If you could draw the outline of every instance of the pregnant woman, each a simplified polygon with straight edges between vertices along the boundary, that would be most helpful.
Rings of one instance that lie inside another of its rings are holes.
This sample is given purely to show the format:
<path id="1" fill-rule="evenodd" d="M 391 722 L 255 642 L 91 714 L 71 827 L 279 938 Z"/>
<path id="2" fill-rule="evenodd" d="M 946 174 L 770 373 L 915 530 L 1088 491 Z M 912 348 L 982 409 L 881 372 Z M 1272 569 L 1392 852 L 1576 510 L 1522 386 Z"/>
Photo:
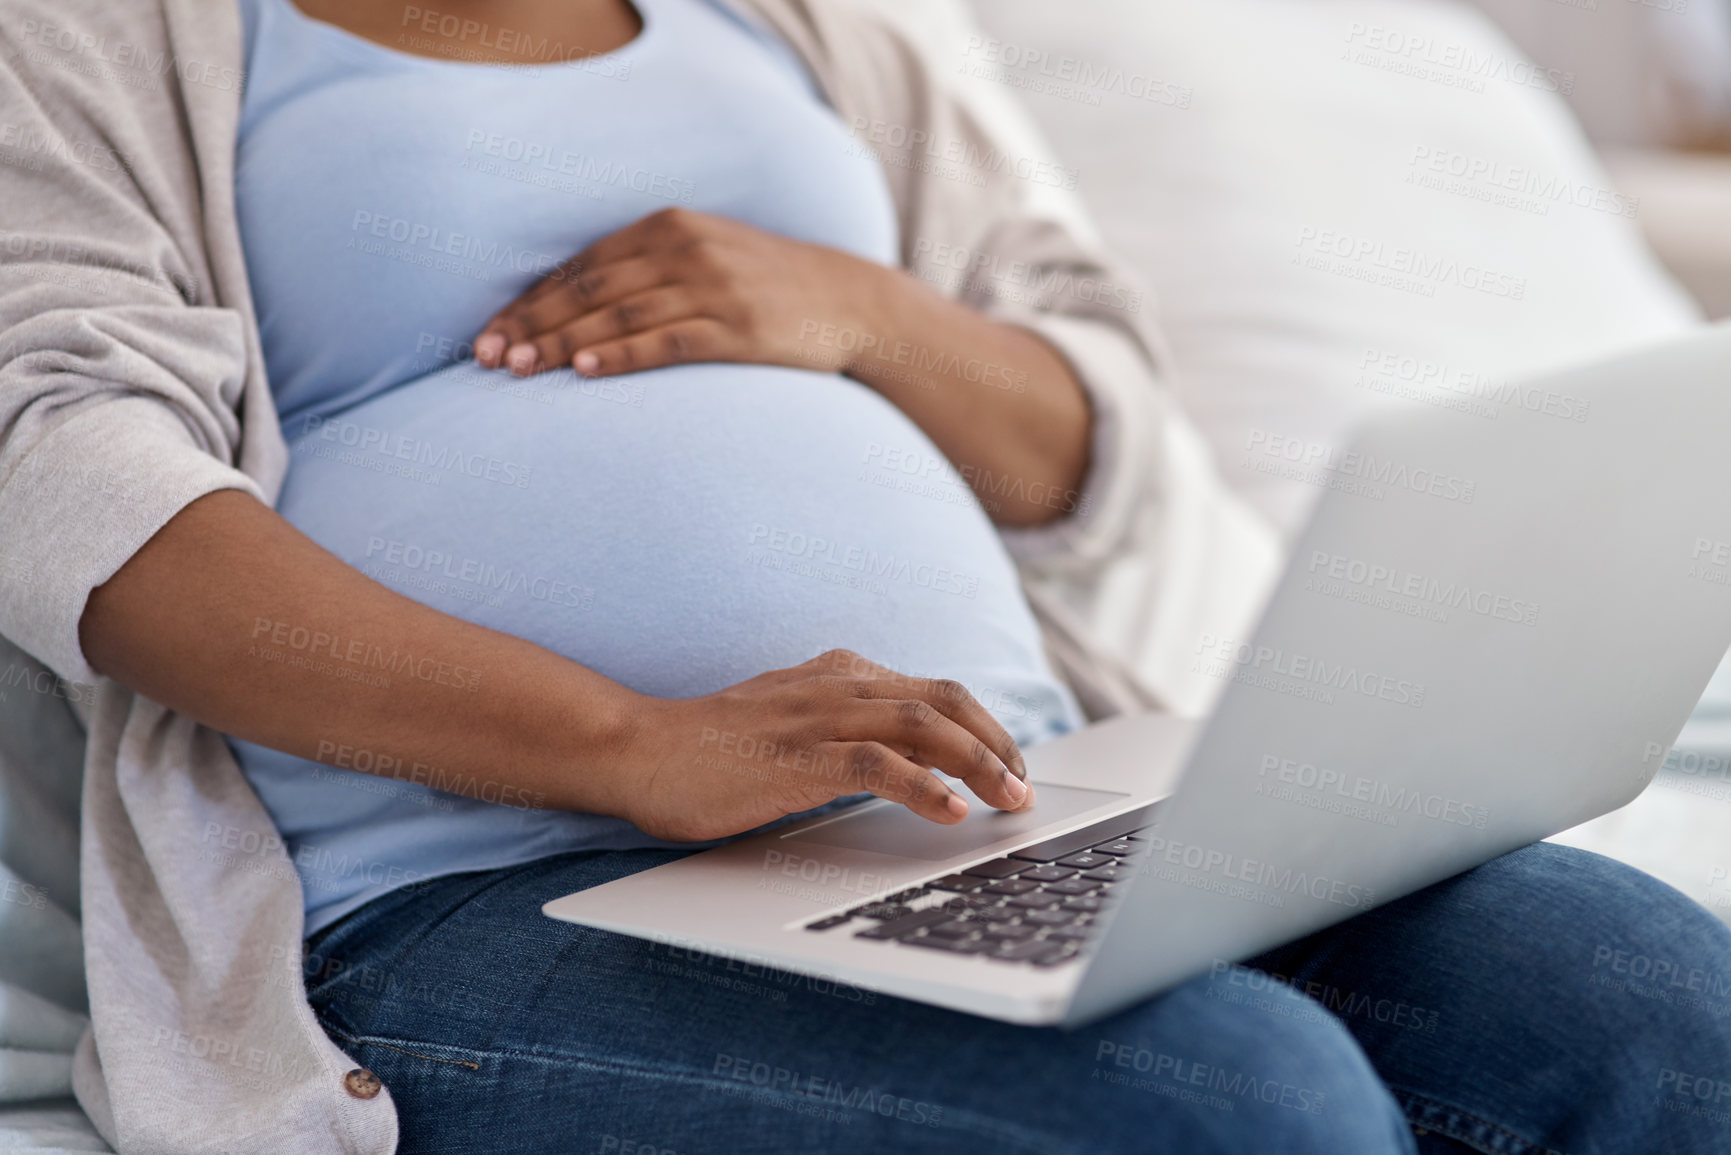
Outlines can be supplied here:
<path id="1" fill-rule="evenodd" d="M 1670 972 L 1731 982 L 1731 934 L 1684 897 L 1619 864 L 1536 845 L 1256 960 L 1212 973 L 1077 1033 L 1018 1028 L 544 919 L 542 902 L 867 793 L 952 824 L 974 804 L 1014 810 L 1035 804 L 1019 751 L 1083 723 L 1073 692 L 1055 672 L 1003 541 L 1064 532 L 1105 483 L 1111 396 L 1087 344 L 979 289 L 968 305 L 907 274 L 908 253 L 968 229 L 1009 261 L 1082 264 L 1083 250 L 1021 197 L 973 194 L 967 165 L 912 174 L 863 147 L 835 96 L 891 86 L 910 115 L 984 134 L 905 41 L 794 5 L 693 0 L 469 0 L 436 12 L 374 0 L 241 0 L 230 140 L 211 144 L 221 105 L 186 4 L 129 16 L 103 40 L 174 43 L 179 105 L 148 130 L 76 71 L 39 65 L 41 116 L 93 117 L 130 145 L 121 179 L 76 172 L 26 178 L 28 224 L 106 239 L 46 259 L 65 288 L 0 293 L 13 393 L 1 456 L 30 484 L 33 454 L 99 455 L 131 488 L 42 498 L 130 546 L 113 559 L 46 521 L 26 556 L 74 575 L 0 600 L 5 627 L 69 672 L 106 675 L 88 762 L 85 913 L 101 1070 L 81 1051 L 80 1103 L 137 1149 L 455 1152 L 1703 1152 L 1723 1150 L 1726 1125 L 1699 1088 L 1731 1087 L 1724 990 L 1689 1004 L 1636 991 L 1617 960 L 1663 958 Z M 292 1060 L 303 1027 L 346 1052 L 340 1092 Z M 288 918 L 305 934 L 304 961 L 245 953 Z M 266 1103 L 231 1122 L 190 1069 Z M 273 409 L 287 443 L 274 512 L 264 483 Z M 287 861 L 301 909 L 283 911 L 266 875 Z M 224 307 L 178 254 L 204 250 Z M 128 890 L 113 862 L 147 862 L 152 883 Z M 285 973 L 311 1005 L 269 1003 Z M 149 947 L 115 968 L 126 930 Z M 157 1069 L 188 1101 L 151 1097 Z M 83 413 L 44 435 L 39 412 Z M 235 941 L 200 933 L 221 914 Z M 161 252 L 129 241 L 145 221 Z"/>

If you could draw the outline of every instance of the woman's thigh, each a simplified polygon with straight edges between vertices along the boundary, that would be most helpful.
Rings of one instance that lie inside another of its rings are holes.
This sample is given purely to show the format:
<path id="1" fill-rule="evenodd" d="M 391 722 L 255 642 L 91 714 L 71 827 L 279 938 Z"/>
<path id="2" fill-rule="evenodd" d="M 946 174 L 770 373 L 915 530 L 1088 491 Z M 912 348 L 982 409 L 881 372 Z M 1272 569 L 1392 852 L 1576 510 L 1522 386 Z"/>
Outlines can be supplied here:
<path id="1" fill-rule="evenodd" d="M 1499 1155 L 1546 1151 L 1666 1153 L 1672 1155 L 1731 1151 L 1731 931 L 1688 897 L 1634 868 L 1584 851 L 1540 842 L 1245 964 L 1281 977 L 1281 984 L 1242 968 L 1222 969 L 1209 980 L 1217 996 L 1247 1007 L 1288 984 L 1330 1009 L 1350 1028 L 1413 1123 Z"/>
<path id="2" fill-rule="evenodd" d="M 403 1155 L 436 1152 L 858 1152 L 1326 1152 L 1330 1155 L 1412 1152 L 1413 1136 L 1362 1051 L 1339 1022 L 1303 996 L 1280 988 L 1251 1008 L 1221 997 L 1205 978 L 1076 1032 L 1008 1026 L 856 989 L 558 922 L 540 915 L 544 901 L 677 857 L 649 852 L 560 855 L 501 871 L 453 876 L 378 899 L 316 940 L 307 962 L 309 997 L 336 1043 L 383 1079 L 399 1108 Z"/>

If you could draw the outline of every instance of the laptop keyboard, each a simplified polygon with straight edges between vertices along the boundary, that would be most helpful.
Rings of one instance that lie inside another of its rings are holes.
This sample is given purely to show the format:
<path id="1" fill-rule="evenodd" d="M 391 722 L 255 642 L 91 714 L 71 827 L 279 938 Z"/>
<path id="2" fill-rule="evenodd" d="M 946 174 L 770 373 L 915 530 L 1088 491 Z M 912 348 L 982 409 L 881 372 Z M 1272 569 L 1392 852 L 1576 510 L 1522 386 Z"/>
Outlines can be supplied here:
<path id="1" fill-rule="evenodd" d="M 831 932 L 849 928 L 856 939 L 983 957 L 1000 962 L 1048 967 L 1060 965 L 1078 956 L 1096 932 L 1101 914 L 1109 907 L 1125 866 L 1148 846 L 1137 834 L 1150 824 L 1157 802 L 908 888 L 856 908 L 816 920 L 805 927 L 808 932 Z"/>

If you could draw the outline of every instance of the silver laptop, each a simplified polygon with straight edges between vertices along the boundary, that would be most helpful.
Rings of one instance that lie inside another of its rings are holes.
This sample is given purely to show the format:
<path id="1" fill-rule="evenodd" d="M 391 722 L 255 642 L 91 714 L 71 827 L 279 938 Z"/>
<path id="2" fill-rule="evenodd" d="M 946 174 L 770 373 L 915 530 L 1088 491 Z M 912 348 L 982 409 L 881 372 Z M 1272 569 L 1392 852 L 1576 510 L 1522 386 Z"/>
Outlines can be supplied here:
<path id="1" fill-rule="evenodd" d="M 1026 751 L 1037 802 L 1028 813 L 1003 814 L 977 803 L 962 824 L 941 827 L 879 800 L 761 834 L 545 904 L 546 915 L 827 983 L 1025 1024 L 1082 1024 L 1226 961 L 1246 958 L 1602 814 L 1633 799 L 1651 779 L 1731 641 L 1731 327 L 1720 326 L 1604 363 L 1522 383 L 1521 400 L 1487 421 L 1420 407 L 1377 415 L 1359 428 L 1349 451 L 1292 464 L 1322 495 L 1253 636 L 1193 638 L 1196 667 L 1225 685 L 1205 723 L 1158 716 L 1113 719 Z"/>

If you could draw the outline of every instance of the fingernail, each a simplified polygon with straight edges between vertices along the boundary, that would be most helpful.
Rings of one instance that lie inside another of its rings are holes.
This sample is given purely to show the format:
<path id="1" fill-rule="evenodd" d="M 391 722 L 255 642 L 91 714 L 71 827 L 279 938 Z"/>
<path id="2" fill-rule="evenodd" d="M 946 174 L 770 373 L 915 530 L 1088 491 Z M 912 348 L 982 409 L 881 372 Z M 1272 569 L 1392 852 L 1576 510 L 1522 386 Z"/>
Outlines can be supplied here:
<path id="1" fill-rule="evenodd" d="M 968 803 L 952 791 L 946 800 L 946 806 L 950 813 L 959 818 L 965 817 L 969 811 Z"/>
<path id="2" fill-rule="evenodd" d="M 1020 804 L 1027 797 L 1028 787 L 1013 774 L 1007 772 L 1004 776 L 1004 789 L 1013 802 Z"/>
<path id="3" fill-rule="evenodd" d="M 505 349 L 506 341 L 502 335 L 495 333 L 487 333 L 476 340 L 474 348 L 475 357 L 483 365 L 489 367 L 495 366 Z"/>
<path id="4" fill-rule="evenodd" d="M 507 354 L 507 362 L 511 370 L 516 373 L 523 374 L 529 373 L 533 370 L 536 354 L 533 346 L 525 344 L 519 344 L 511 347 Z"/>
<path id="5" fill-rule="evenodd" d="M 584 351 L 578 353 L 574 360 L 574 366 L 577 371 L 586 375 L 595 371 L 599 363 L 598 357 L 592 352 Z"/>

